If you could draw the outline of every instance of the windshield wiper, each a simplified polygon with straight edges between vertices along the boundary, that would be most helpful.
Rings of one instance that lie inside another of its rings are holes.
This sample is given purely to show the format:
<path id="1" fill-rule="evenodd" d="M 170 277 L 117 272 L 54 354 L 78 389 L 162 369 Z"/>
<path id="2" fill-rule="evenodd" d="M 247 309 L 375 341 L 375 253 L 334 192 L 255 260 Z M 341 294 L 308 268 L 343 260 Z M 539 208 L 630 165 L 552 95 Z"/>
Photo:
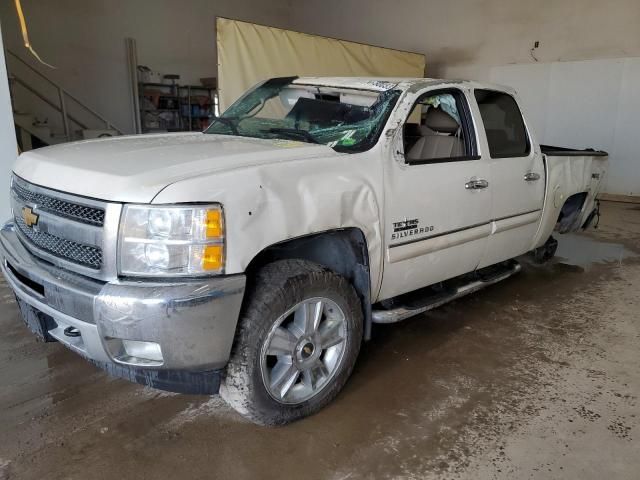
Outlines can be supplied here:
<path id="1" fill-rule="evenodd" d="M 275 127 L 264 131 L 271 133 L 280 134 L 291 137 L 302 138 L 306 140 L 307 142 L 317 144 L 322 144 L 312 134 L 305 130 L 292 128 L 280 128 Z"/>

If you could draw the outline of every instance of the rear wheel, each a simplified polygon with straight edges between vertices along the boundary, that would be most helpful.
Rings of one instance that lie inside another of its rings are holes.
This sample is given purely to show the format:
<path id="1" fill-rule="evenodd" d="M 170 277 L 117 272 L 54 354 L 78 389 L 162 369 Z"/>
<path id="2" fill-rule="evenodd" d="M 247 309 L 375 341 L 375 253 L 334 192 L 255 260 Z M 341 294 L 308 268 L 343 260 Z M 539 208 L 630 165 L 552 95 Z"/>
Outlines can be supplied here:
<path id="1" fill-rule="evenodd" d="M 285 424 L 316 412 L 334 398 L 346 382 L 354 366 L 362 338 L 362 311 L 356 292 L 347 280 L 316 264 L 299 260 L 285 260 L 269 264 L 261 270 L 243 308 L 231 357 L 221 391 L 223 398 L 243 415 L 257 423 L 269 425 Z"/>
<path id="2" fill-rule="evenodd" d="M 535 262 L 541 264 L 545 263 L 551 260 L 555 255 L 557 250 L 558 244 L 557 240 L 551 235 L 541 247 L 536 248 L 533 252 L 533 257 Z"/>

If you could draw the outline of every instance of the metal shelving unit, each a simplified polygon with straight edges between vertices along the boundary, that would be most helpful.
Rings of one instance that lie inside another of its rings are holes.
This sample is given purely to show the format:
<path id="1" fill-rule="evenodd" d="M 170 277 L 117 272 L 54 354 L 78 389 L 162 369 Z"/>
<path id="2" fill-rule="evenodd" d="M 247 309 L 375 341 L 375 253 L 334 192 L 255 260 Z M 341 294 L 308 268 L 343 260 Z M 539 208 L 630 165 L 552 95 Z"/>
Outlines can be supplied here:
<path id="1" fill-rule="evenodd" d="M 179 86 L 176 84 L 152 83 L 142 82 L 138 84 L 141 127 L 142 133 L 182 131 L 182 126 L 180 111 Z"/>
<path id="2" fill-rule="evenodd" d="M 141 129 L 142 133 L 189 131 L 201 131 L 207 128 L 212 118 L 217 112 L 217 92 L 216 88 L 193 85 L 186 85 L 159 83 L 138 82 Z"/>
<path id="3" fill-rule="evenodd" d="M 201 131 L 207 128 L 210 123 L 211 118 L 215 115 L 217 102 L 216 89 L 209 87 L 190 85 L 183 85 L 178 87 L 178 92 L 180 104 L 180 115 L 182 122 L 182 129 L 186 131 Z"/>

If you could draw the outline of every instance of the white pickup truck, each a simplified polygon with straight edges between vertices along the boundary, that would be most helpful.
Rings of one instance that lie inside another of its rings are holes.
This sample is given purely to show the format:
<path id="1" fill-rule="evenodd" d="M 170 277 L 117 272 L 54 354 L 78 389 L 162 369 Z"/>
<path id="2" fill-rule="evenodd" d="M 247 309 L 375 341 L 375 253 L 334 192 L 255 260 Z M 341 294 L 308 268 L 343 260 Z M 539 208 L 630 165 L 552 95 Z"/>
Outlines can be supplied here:
<path id="1" fill-rule="evenodd" d="M 15 166 L 11 189 L 13 217 L 0 232 L 1 267 L 28 327 L 42 339 L 58 341 L 112 373 L 146 385 L 181 392 L 222 395 L 240 413 L 260 424 L 283 424 L 316 412 L 336 396 L 352 371 L 362 342 L 370 337 L 373 323 L 397 322 L 517 273 L 520 267 L 514 258 L 531 251 L 540 262 L 553 256 L 556 244 L 551 235 L 587 227 L 598 213 L 596 197 L 608 165 L 606 152 L 538 146 L 511 90 L 475 82 L 422 79 L 294 78 L 270 79 L 247 92 L 203 133 L 158 134 L 86 141 L 35 150 L 21 155 Z"/>

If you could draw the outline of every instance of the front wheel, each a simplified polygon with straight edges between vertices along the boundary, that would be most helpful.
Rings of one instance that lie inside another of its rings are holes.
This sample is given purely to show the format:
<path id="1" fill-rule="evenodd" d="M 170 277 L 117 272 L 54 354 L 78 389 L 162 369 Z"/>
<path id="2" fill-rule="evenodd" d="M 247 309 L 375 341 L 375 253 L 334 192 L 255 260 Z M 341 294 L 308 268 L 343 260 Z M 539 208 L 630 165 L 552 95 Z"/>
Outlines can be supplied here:
<path id="1" fill-rule="evenodd" d="M 345 384 L 355 364 L 362 338 L 363 319 L 361 305 L 355 290 L 346 279 L 314 263 L 298 260 L 282 260 L 268 265 L 261 270 L 243 308 L 231 357 L 220 393 L 226 401 L 243 415 L 256 423 L 267 425 L 285 424 L 317 412 L 334 398 Z"/>

